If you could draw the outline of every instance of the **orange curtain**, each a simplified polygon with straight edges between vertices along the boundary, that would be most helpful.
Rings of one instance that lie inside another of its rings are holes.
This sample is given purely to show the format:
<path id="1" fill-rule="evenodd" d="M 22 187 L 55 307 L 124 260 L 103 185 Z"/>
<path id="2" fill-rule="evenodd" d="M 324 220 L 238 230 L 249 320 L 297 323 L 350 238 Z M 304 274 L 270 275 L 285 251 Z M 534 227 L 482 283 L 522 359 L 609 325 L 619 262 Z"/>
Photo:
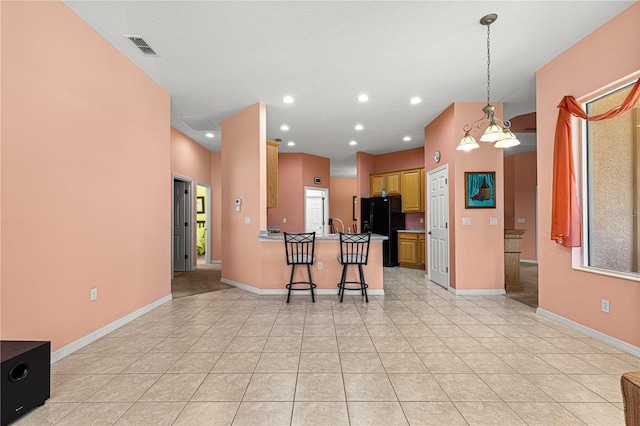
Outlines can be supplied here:
<path id="1" fill-rule="evenodd" d="M 553 181 L 552 217 L 551 239 L 566 247 L 581 247 L 581 214 L 577 196 L 577 191 L 575 173 L 573 161 L 571 115 L 590 121 L 598 121 L 616 117 L 633 108 L 640 99 L 640 78 L 623 103 L 619 106 L 597 116 L 589 117 L 578 102 L 571 96 L 565 96 L 558 106 L 559 112 L 555 135 Z"/>

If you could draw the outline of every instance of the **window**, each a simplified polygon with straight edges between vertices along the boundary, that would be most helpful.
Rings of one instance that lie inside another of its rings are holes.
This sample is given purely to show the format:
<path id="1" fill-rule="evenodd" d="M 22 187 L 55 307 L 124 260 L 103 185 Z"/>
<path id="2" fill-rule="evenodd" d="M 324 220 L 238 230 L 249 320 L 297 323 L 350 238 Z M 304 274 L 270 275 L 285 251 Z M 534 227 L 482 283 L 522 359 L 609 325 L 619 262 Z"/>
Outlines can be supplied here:
<path id="1" fill-rule="evenodd" d="M 631 110 L 618 117 L 609 120 L 586 122 L 586 157 L 587 176 L 586 183 L 587 207 L 583 209 L 586 220 L 585 234 L 586 250 L 586 264 L 591 267 L 618 272 L 639 274 L 640 268 L 640 219 L 639 214 L 640 206 L 640 103 Z M 631 91 L 631 84 L 586 103 L 586 111 L 589 116 L 600 114 L 620 105 Z"/>

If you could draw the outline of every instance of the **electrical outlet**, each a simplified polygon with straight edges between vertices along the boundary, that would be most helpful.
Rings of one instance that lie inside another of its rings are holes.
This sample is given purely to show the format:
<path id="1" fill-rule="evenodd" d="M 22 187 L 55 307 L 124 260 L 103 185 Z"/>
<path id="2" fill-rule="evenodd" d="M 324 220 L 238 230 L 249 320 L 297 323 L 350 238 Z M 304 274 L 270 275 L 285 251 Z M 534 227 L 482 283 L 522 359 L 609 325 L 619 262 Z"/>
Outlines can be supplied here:
<path id="1" fill-rule="evenodd" d="M 286 224 L 287 223 L 287 219 L 285 218 L 283 218 L 282 221 L 283 224 Z"/>
<path id="2" fill-rule="evenodd" d="M 498 218 L 496 217 L 491 217 L 490 220 L 490 224 L 491 226 L 495 226 L 498 225 Z"/>
<path id="3" fill-rule="evenodd" d="M 323 262 L 317 262 L 317 266 L 319 270 L 322 270 L 323 268 Z"/>
<path id="4" fill-rule="evenodd" d="M 463 217 L 462 220 L 462 224 L 466 226 L 472 225 L 471 224 L 471 218 L 469 217 Z"/>
<path id="5" fill-rule="evenodd" d="M 248 225 L 251 224 L 251 217 L 246 217 L 245 216 L 244 223 Z"/>
<path id="6" fill-rule="evenodd" d="M 602 305 L 602 312 L 607 313 L 607 314 L 610 313 L 610 301 L 605 299 L 602 299 L 601 303 Z"/>
<path id="7" fill-rule="evenodd" d="M 525 222 L 525 218 L 517 218 L 517 223 L 519 223 L 524 224 Z"/>
<path id="8" fill-rule="evenodd" d="M 90 300 L 93 301 L 97 299 L 98 297 L 98 292 L 97 288 L 91 288 L 90 293 Z"/>
<path id="9" fill-rule="evenodd" d="M 419 223 L 424 223 L 424 218 L 422 217 L 420 217 L 419 221 L 421 222 Z"/>

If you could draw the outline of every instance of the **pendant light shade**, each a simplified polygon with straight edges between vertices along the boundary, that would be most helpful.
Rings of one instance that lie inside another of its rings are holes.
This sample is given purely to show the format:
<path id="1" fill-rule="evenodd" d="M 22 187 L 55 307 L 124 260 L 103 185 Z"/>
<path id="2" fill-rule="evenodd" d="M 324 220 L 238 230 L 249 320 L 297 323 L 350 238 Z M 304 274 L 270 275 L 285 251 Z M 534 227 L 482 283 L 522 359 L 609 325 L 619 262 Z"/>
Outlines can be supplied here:
<path id="1" fill-rule="evenodd" d="M 457 148 L 457 150 L 465 151 L 469 151 L 480 147 L 480 146 L 472 136 L 471 136 L 467 133 L 463 139 L 461 141 Z"/>

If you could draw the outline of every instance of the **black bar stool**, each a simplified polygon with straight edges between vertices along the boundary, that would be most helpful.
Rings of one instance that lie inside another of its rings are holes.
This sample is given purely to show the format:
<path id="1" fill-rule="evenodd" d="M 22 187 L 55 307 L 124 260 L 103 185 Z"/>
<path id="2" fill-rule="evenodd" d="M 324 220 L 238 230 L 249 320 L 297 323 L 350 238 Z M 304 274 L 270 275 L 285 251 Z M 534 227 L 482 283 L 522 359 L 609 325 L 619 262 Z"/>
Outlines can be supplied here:
<path id="1" fill-rule="evenodd" d="M 341 281 L 338 285 L 339 289 L 340 302 L 343 302 L 344 290 L 359 290 L 365 297 L 367 303 L 369 302 L 367 292 L 368 284 L 365 283 L 363 269 L 362 265 L 367 265 L 371 233 L 353 234 L 348 234 L 340 233 L 340 255 L 338 259 L 343 266 Z M 359 272 L 359 281 L 346 281 L 347 271 L 349 265 L 357 265 Z M 347 287 L 350 283 L 357 286 Z"/>
<path id="2" fill-rule="evenodd" d="M 293 290 L 305 290 L 309 289 L 311 291 L 312 301 L 315 302 L 314 291 L 316 287 L 312 280 L 310 267 L 315 261 L 314 253 L 315 251 L 315 232 L 307 233 L 289 233 L 285 232 L 284 237 L 287 265 L 292 265 L 290 281 L 286 286 L 288 290 L 287 303 L 289 303 L 291 292 Z M 296 265 L 306 265 L 308 273 L 308 281 L 293 282 Z M 308 286 L 308 288 L 296 288 L 293 286 L 302 284 Z"/>

